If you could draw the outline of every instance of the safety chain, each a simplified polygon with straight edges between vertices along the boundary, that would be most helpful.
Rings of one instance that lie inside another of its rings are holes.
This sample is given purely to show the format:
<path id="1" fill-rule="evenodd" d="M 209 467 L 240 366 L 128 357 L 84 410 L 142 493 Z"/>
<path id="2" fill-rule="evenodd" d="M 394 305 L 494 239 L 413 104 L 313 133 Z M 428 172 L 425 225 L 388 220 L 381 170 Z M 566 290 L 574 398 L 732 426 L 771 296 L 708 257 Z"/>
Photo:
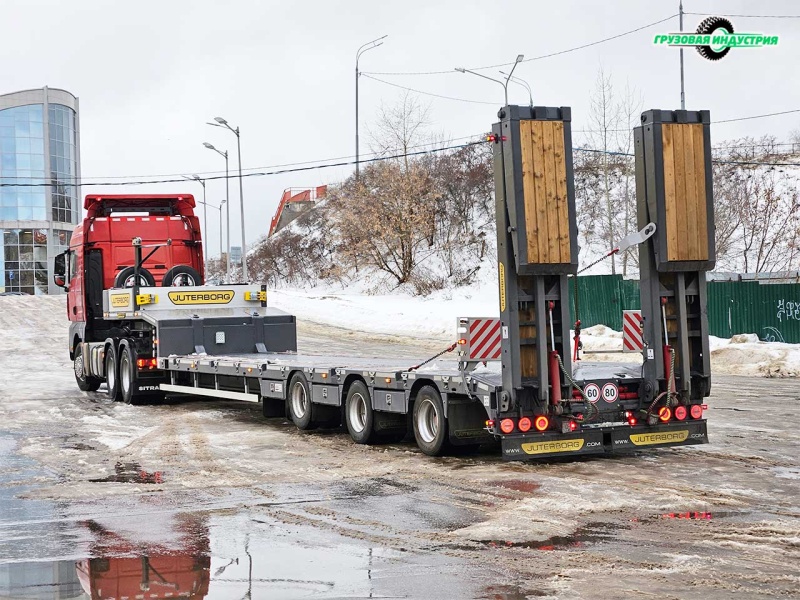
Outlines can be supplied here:
<path id="1" fill-rule="evenodd" d="M 453 351 L 457 347 L 458 343 L 454 342 L 451 346 L 442 351 L 419 364 L 411 367 L 406 371 L 410 372 L 416 370 L 425 365 L 436 359 L 446 353 Z"/>
<path id="2" fill-rule="evenodd" d="M 674 348 L 670 348 L 670 368 L 667 380 L 667 390 L 658 395 L 649 406 L 646 412 L 646 418 L 649 420 L 652 415 L 653 417 L 653 410 L 661 399 L 666 396 L 665 406 L 668 408 L 677 405 L 679 402 L 678 395 L 676 391 L 671 390 L 674 375 L 675 357 L 675 352 Z"/>
<path id="3" fill-rule="evenodd" d="M 584 391 L 566 370 L 561 359 L 560 355 L 556 353 L 557 360 L 561 371 L 569 383 L 578 390 L 586 405 L 590 406 L 592 414 L 588 417 L 584 417 L 583 419 L 576 419 L 580 421 L 589 421 L 599 416 L 599 410 L 594 403 L 590 402 Z"/>

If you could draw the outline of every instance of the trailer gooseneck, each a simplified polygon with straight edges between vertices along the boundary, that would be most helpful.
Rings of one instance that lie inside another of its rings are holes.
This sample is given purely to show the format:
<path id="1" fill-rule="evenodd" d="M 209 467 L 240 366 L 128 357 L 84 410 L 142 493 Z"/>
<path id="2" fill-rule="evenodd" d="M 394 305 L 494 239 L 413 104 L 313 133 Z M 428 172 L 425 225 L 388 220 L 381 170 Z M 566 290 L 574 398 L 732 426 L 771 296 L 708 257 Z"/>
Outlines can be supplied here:
<path id="1" fill-rule="evenodd" d="M 79 388 L 93 392 L 104 382 L 111 398 L 135 404 L 157 400 L 168 393 L 261 403 L 264 417 L 288 416 L 300 430 L 345 425 L 355 443 L 413 435 L 419 448 L 429 456 L 444 453 L 448 446 L 500 442 L 504 458 L 512 460 L 558 456 L 619 453 L 646 447 L 708 443 L 703 399 L 711 393 L 704 271 L 714 264 L 709 112 L 648 110 L 634 133 L 642 290 L 644 366 L 581 362 L 570 350 L 569 278 L 577 274 L 578 253 L 569 108 L 507 106 L 501 109 L 491 137 L 494 149 L 500 317 L 458 319 L 457 361 L 410 365 L 401 361 L 297 353 L 295 317 L 267 306 L 266 286 L 249 284 L 203 286 L 202 248 L 192 196 L 87 196 L 87 218 L 77 227 L 69 250 L 56 260 L 56 282 L 68 289 L 69 347 Z M 499 361 L 499 370 L 477 366 L 486 361 Z"/>

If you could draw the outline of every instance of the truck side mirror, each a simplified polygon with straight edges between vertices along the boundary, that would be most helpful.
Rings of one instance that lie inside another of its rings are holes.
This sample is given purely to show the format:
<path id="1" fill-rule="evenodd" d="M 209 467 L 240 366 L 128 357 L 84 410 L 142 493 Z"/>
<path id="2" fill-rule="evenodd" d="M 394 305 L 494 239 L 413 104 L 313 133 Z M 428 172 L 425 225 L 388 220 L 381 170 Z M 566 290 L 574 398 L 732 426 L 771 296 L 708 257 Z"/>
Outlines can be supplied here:
<path id="1" fill-rule="evenodd" d="M 66 289 L 67 288 L 66 273 L 66 258 L 67 252 L 63 252 L 54 258 L 53 280 L 56 286 Z"/>

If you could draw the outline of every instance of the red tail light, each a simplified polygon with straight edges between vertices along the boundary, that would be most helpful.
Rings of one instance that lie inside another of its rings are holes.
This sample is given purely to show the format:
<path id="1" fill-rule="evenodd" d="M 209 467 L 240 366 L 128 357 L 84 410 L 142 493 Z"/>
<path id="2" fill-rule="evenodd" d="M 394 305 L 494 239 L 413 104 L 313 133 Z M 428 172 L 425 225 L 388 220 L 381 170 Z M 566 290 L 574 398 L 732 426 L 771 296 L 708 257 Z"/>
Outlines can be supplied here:
<path id="1" fill-rule="evenodd" d="M 549 426 L 549 420 L 546 416 L 540 415 L 535 420 L 535 426 L 536 430 L 540 431 L 545 431 Z"/>
<path id="2" fill-rule="evenodd" d="M 659 420 L 665 423 L 669 421 L 672 416 L 672 412 L 670 408 L 666 407 L 663 407 L 659 409 L 658 417 L 659 415 Z"/>
<path id="3" fill-rule="evenodd" d="M 575 431 L 578 427 L 578 425 L 576 421 L 570 421 L 569 423 L 569 427 L 570 431 Z"/>
<path id="4" fill-rule="evenodd" d="M 675 408 L 674 412 L 674 416 L 676 420 L 682 421 L 686 419 L 688 415 L 687 407 L 680 405 Z"/>
<path id="5" fill-rule="evenodd" d="M 153 358 L 145 359 L 141 358 L 137 360 L 137 366 L 139 370 L 148 369 L 155 369 L 157 366 L 157 359 Z"/>
<path id="6" fill-rule="evenodd" d="M 702 418 L 703 412 L 703 410 L 702 405 L 698 405 L 696 404 L 691 406 L 690 411 L 691 417 L 694 419 L 698 419 Z"/>
<path id="7" fill-rule="evenodd" d="M 503 419 L 500 424 L 500 428 L 502 432 L 507 434 L 512 432 L 514 428 L 514 423 L 512 419 Z"/>
<path id="8" fill-rule="evenodd" d="M 636 417 L 632 416 L 631 416 L 629 417 L 628 418 L 628 424 L 631 426 L 635 426 L 637 423 L 638 422 Z"/>
<path id="9" fill-rule="evenodd" d="M 532 425 L 531 419 L 527 417 L 524 417 L 519 420 L 518 425 L 519 431 L 526 432 L 530 430 Z"/>

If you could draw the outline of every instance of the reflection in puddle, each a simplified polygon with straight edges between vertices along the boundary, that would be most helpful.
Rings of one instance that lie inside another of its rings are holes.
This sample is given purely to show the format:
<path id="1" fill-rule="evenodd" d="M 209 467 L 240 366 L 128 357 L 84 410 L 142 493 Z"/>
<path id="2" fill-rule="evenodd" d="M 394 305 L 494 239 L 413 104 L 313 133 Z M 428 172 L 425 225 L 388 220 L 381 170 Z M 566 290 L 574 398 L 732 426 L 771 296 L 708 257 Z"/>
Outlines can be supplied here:
<path id="1" fill-rule="evenodd" d="M 203 517 L 192 515 L 179 515 L 162 525 L 169 531 L 167 544 L 147 543 L 133 539 L 128 534 L 115 531 L 94 520 L 83 522 L 92 535 L 91 555 L 95 557 L 76 562 L 76 570 L 82 589 L 91 598 L 136 598 L 142 600 L 161 598 L 189 598 L 193 600 L 200 600 L 208 594 L 210 579 L 210 546 L 208 528 Z"/>
<path id="2" fill-rule="evenodd" d="M 90 481 L 94 483 L 105 482 L 133 483 L 148 484 L 160 484 L 164 482 L 163 472 L 159 471 L 149 472 L 143 470 L 139 464 L 134 462 L 126 463 L 117 462 L 115 465 L 115 474 L 102 478 L 91 479 Z"/>

